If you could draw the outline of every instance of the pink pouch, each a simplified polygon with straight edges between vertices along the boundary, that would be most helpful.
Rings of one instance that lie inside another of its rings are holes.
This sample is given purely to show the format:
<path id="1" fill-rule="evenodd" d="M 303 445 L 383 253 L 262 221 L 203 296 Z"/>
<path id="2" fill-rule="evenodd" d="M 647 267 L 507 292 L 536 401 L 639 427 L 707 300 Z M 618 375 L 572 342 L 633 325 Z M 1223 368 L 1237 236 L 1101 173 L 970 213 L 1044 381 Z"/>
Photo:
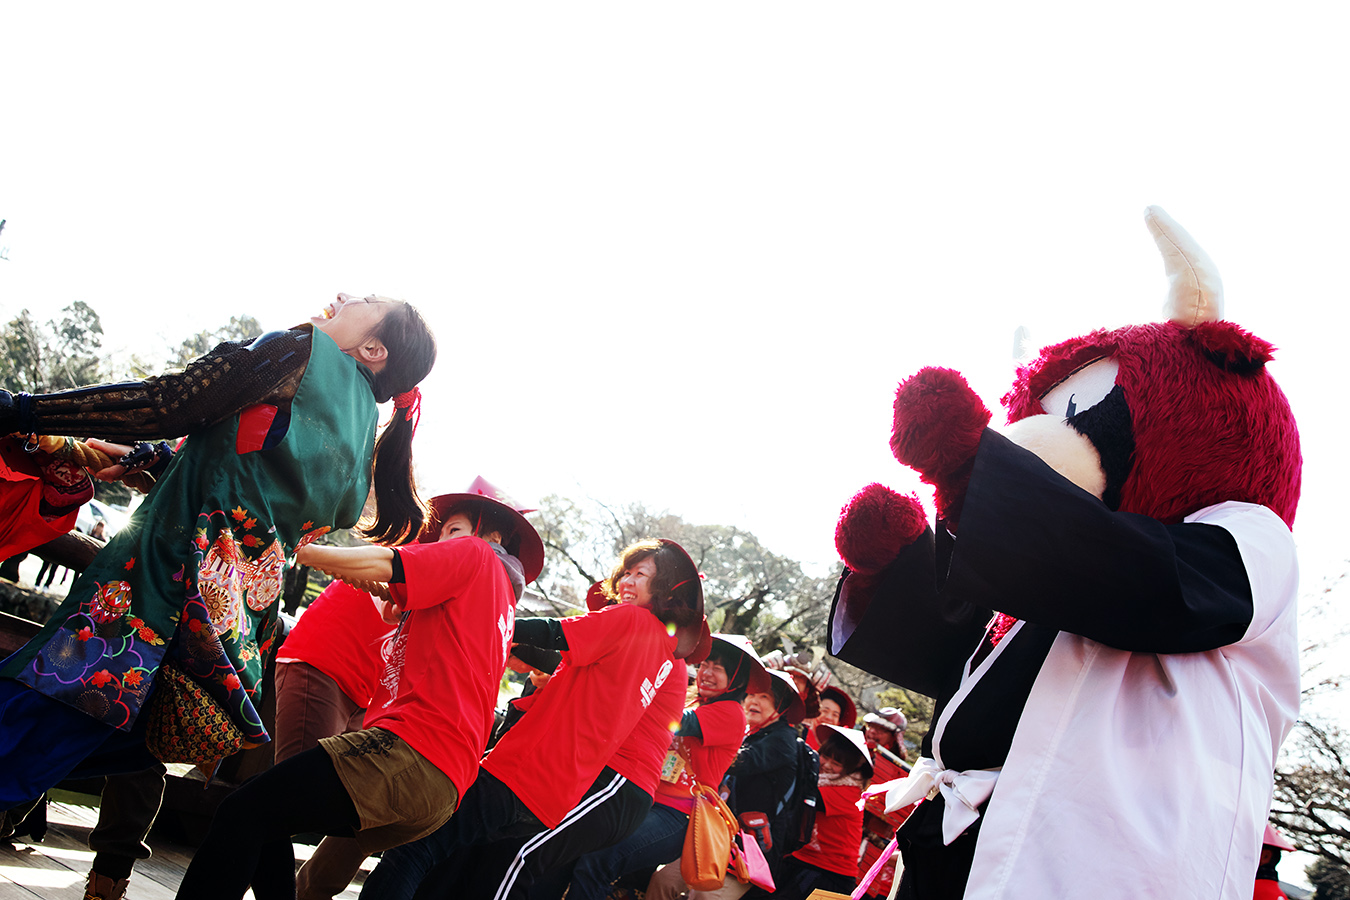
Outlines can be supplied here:
<path id="1" fill-rule="evenodd" d="M 754 837 L 744 831 L 740 831 L 737 839 L 732 842 L 732 866 L 739 881 L 756 885 L 766 891 L 772 892 L 776 889 L 768 864 L 758 843 Z"/>

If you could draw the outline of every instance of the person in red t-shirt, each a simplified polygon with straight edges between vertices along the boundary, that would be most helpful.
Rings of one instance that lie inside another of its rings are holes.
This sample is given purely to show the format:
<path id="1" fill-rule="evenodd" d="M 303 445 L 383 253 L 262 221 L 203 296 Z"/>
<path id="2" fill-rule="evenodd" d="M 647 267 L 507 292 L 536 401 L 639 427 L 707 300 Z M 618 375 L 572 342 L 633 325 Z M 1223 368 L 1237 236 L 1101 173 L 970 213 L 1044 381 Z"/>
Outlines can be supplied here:
<path id="1" fill-rule="evenodd" d="M 627 548 L 608 579 L 606 593 L 619 602 L 582 616 L 563 619 L 518 619 L 514 638 L 520 643 L 561 651 L 563 663 L 546 686 L 535 693 L 531 708 L 501 739 L 483 761 L 481 773 L 456 816 L 431 836 L 389 851 L 365 883 L 362 895 L 376 898 L 505 896 L 524 891 L 543 866 L 571 862 L 555 839 L 594 807 L 617 795 L 626 795 L 605 827 L 619 841 L 640 822 L 651 797 L 607 765 L 680 663 L 696 649 L 703 622 L 701 582 L 692 560 L 674 541 L 642 541 Z M 551 829 L 552 835 L 524 843 L 502 873 L 499 847 L 480 853 L 470 848 L 531 837 Z"/>
<path id="2" fill-rule="evenodd" d="M 181 898 L 241 898 L 251 883 L 259 896 L 293 895 L 295 866 L 290 836 L 303 830 L 356 838 L 367 853 L 383 850 L 432 832 L 450 818 L 477 775 L 477 765 L 493 722 L 496 698 L 511 640 L 516 588 L 539 573 L 535 566 L 529 571 L 504 548 L 538 535 L 517 511 L 486 496 L 464 495 L 463 503 L 450 510 L 439 532 L 446 539 L 394 548 L 379 546 L 340 548 L 309 544 L 299 549 L 296 559 L 359 587 L 389 593 L 382 612 L 398 628 L 382 649 L 383 669 L 376 680 L 362 731 L 325 738 L 318 747 L 286 760 L 244 785 L 220 805 L 207 837 L 188 869 L 176 895 Z"/>
<path id="3" fill-rule="evenodd" d="M 596 783 L 605 783 L 611 771 L 626 780 L 628 784 L 603 799 L 591 795 L 581 801 L 585 808 L 574 808 L 558 827 L 521 841 L 498 886 L 501 897 L 524 897 L 527 893 L 512 872 L 528 862 L 534 879 L 528 890 L 529 900 L 548 900 L 563 897 L 576 859 L 627 839 L 649 816 L 673 732 L 679 726 L 688 686 L 688 664 L 703 661 L 710 638 L 704 625 L 704 635 L 697 649 L 659 685 L 655 699 L 606 765 Z"/>
<path id="4" fill-rule="evenodd" d="M 1267 824 L 1264 832 L 1263 843 L 1254 885 L 1253 900 L 1287 900 L 1287 895 L 1281 887 L 1276 869 L 1281 856 L 1282 851 L 1292 851 L 1297 848 L 1286 837 Z"/>
<path id="5" fill-rule="evenodd" d="M 821 724 L 821 735 L 819 788 L 823 808 L 818 812 L 811 840 L 782 861 L 775 876 L 776 890 L 773 895 L 778 900 L 805 900 L 816 888 L 848 895 L 856 886 L 858 863 L 863 831 L 863 812 L 858 806 L 863 789 L 872 776 L 871 760 L 863 735 L 855 730 L 829 724 Z"/>
<path id="6" fill-rule="evenodd" d="M 276 764 L 317 746 L 322 738 L 359 730 L 383 663 L 380 652 L 384 643 L 397 629 L 383 619 L 381 598 L 334 579 L 303 613 L 282 644 L 276 666 L 276 708 L 274 734 L 274 759 Z M 329 900 L 346 887 L 366 855 L 353 838 L 328 838 L 296 874 L 297 900 Z"/>
<path id="7" fill-rule="evenodd" d="M 668 751 L 653 806 L 640 827 L 623 842 L 583 857 L 576 866 L 567 895 L 570 900 L 601 900 L 609 894 L 613 882 L 621 876 L 669 863 L 680 856 L 693 804 L 692 785 L 694 781 L 717 787 L 741 746 L 747 725 L 741 702 L 752 683 L 757 691 L 767 690 L 767 674 L 747 639 L 740 635 L 713 635 L 707 659 L 700 663 L 696 679 L 697 697 L 687 708 Z"/>
<path id="8" fill-rule="evenodd" d="M 335 579 L 305 611 L 286 637 L 277 657 L 275 755 L 277 763 L 317 746 L 322 738 L 359 730 L 385 664 L 383 653 L 398 630 L 381 616 L 382 599 Z M 355 838 L 327 837 L 296 874 L 297 900 L 330 900 L 348 886 L 367 854 Z M 474 513 L 481 505 L 476 498 L 485 497 L 523 514 L 534 510 L 522 508 L 501 490 L 480 476 L 462 493 L 443 494 L 429 500 L 432 515 L 417 537 L 417 543 L 434 543 L 454 536 L 451 518 L 455 512 Z M 543 564 L 543 543 L 526 520 L 498 522 L 498 527 L 508 531 L 506 552 L 522 562 L 523 574 L 507 566 L 517 602 L 527 580 L 536 576 Z"/>

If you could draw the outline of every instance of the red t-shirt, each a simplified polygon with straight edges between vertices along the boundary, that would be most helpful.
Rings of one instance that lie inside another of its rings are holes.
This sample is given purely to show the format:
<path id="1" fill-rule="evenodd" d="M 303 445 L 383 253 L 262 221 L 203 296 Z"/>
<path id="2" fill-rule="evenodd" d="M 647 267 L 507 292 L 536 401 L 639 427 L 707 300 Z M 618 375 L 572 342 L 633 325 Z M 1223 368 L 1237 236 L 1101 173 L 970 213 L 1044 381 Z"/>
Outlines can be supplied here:
<path id="1" fill-rule="evenodd" d="M 680 810 L 686 814 L 692 812 L 691 775 L 700 782 L 714 788 L 719 786 L 743 742 L 746 731 L 746 721 L 742 704 L 728 700 L 698 706 L 695 711 L 703 738 L 684 736 L 680 740 L 691 762 L 681 773 L 677 782 L 659 781 L 655 802 Z"/>
<path id="2" fill-rule="evenodd" d="M 479 762 L 493 725 L 495 706 L 514 627 L 515 594 L 503 563 L 487 543 L 472 536 L 435 543 L 399 547 L 407 583 L 390 587 L 397 599 L 405 600 L 403 618 L 393 638 L 384 644 L 384 663 L 362 725 L 383 728 L 398 735 L 449 777 L 462 797 L 477 776 Z"/>
<path id="3" fill-rule="evenodd" d="M 287 636 L 279 653 L 280 660 L 297 660 L 311 665 L 331 678 L 352 701 L 364 709 L 369 704 L 377 678 L 383 666 L 381 648 L 386 639 L 393 636 L 395 628 L 383 621 L 376 598 L 339 580 L 334 580 L 307 608 Z"/>
<path id="4" fill-rule="evenodd" d="M 818 812 L 811 841 L 790 855 L 801 861 L 833 873 L 857 876 L 863 827 L 863 811 L 857 806 L 862 790 L 861 784 L 842 785 L 822 783 L 819 787 L 823 808 Z"/>
<path id="5" fill-rule="evenodd" d="M 650 795 L 655 794 L 673 731 L 678 727 L 688 685 L 687 666 L 681 660 L 673 660 L 673 667 L 668 676 L 658 684 L 655 698 L 611 759 L 608 766 Z"/>
<path id="6" fill-rule="evenodd" d="M 1253 900 L 1288 900 L 1287 894 L 1282 890 L 1277 880 L 1257 878 L 1254 883 L 1254 891 Z"/>
<path id="7" fill-rule="evenodd" d="M 677 640 L 654 615 L 646 609 L 628 604 L 616 604 L 582 616 L 563 619 L 561 624 L 569 649 L 562 652 L 563 664 L 536 697 L 529 711 L 504 735 L 481 765 L 506 785 L 550 829 L 574 807 L 658 695 L 657 682 L 670 678 L 676 662 L 671 657 Z"/>

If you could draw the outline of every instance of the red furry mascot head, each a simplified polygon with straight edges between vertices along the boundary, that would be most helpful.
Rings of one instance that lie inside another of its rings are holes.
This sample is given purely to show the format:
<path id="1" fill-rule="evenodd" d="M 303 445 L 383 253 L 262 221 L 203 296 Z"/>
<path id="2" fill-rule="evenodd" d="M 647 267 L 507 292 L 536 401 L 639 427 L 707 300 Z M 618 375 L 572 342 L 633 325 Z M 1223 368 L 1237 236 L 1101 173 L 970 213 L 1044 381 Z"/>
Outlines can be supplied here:
<path id="1" fill-rule="evenodd" d="M 1042 455 L 1057 468 L 1071 464 L 1057 462 L 1051 421 L 1064 422 L 1089 442 L 1100 458 L 1099 481 L 1088 484 L 1070 471 L 1061 471 L 1113 507 L 1173 523 L 1196 510 L 1231 499 L 1268 506 L 1292 528 L 1301 485 L 1301 458 L 1297 428 L 1288 401 L 1266 369 L 1274 347 L 1233 324 L 1222 321 L 1222 287 L 1211 263 L 1192 238 L 1155 206 L 1148 211 L 1148 225 L 1163 252 L 1171 282 L 1167 322 L 1099 331 L 1045 348 L 1036 360 L 1019 370 L 1012 390 L 1003 398 L 1010 425 L 1008 436 Z"/>

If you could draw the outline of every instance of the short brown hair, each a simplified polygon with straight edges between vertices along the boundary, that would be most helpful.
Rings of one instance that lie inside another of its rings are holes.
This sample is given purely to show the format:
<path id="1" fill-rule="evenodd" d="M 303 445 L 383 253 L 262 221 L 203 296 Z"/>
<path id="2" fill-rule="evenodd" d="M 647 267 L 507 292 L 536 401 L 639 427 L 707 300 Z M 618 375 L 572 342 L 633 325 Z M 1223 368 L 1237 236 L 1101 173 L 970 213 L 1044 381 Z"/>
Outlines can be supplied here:
<path id="1" fill-rule="evenodd" d="M 618 584 L 625 573 L 644 560 L 651 558 L 656 565 L 656 573 L 649 585 L 652 600 L 649 608 L 664 624 L 685 627 L 698 622 L 700 615 L 698 599 L 701 593 L 701 585 L 697 584 L 699 576 L 686 555 L 675 545 L 659 539 L 647 539 L 632 543 L 625 548 L 602 588 L 605 596 L 615 603 L 620 602 Z"/>

